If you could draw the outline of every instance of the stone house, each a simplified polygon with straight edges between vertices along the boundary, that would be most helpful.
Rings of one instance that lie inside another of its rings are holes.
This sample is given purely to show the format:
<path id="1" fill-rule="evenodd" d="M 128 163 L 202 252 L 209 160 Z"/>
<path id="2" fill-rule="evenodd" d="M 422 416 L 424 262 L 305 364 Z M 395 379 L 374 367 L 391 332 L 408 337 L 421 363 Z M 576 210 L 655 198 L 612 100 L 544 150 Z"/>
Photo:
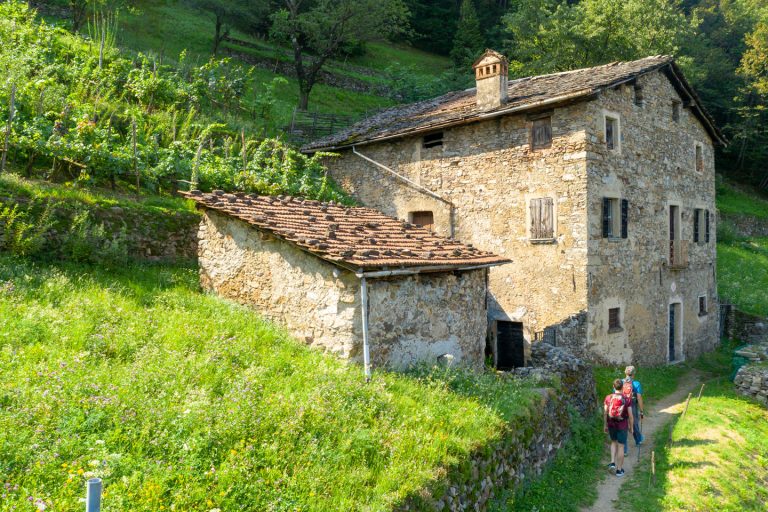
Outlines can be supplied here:
<path id="1" fill-rule="evenodd" d="M 372 365 L 404 368 L 421 361 L 435 363 L 437 357 L 449 355 L 454 362 L 478 369 L 483 366 L 487 319 L 487 269 L 505 263 L 506 259 L 437 235 L 424 228 L 398 220 L 371 209 L 285 197 L 264 197 L 215 191 L 211 195 L 195 191 L 183 194 L 195 201 L 203 214 L 198 235 L 198 257 L 202 288 L 258 309 L 263 315 L 284 325 L 290 333 L 312 345 L 346 358 L 364 361 L 367 375 Z"/>
<path id="2" fill-rule="evenodd" d="M 500 368 L 512 367 L 534 340 L 545 339 L 568 346 L 576 353 L 602 362 L 653 364 L 676 362 L 710 349 L 718 342 L 718 309 L 715 268 L 715 181 L 714 146 L 726 142 L 672 57 L 660 56 L 547 75 L 507 80 L 507 59 L 489 49 L 474 65 L 476 87 L 409 105 L 390 108 L 340 132 L 303 147 L 304 152 L 333 151 L 341 156 L 327 161 L 331 175 L 363 204 L 514 260 L 489 272 L 489 330 L 487 350 Z"/>

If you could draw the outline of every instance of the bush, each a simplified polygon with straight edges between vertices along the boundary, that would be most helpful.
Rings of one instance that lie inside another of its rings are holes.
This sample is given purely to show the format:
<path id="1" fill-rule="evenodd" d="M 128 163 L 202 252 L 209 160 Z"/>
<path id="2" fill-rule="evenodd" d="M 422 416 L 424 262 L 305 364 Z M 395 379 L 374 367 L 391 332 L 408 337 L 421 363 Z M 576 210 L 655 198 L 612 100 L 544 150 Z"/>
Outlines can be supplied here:
<path id="1" fill-rule="evenodd" d="M 16 255 L 27 256 L 37 254 L 42 248 L 45 238 L 45 234 L 51 227 L 51 202 L 46 202 L 41 214 L 36 216 L 30 215 L 28 211 L 22 211 L 17 203 L 12 206 L 4 205 L 0 208 L 0 250 L 4 250 Z"/>
<path id="2" fill-rule="evenodd" d="M 735 227 L 732 222 L 727 219 L 721 218 L 717 226 L 717 242 L 730 245 L 736 242 L 740 237 Z"/>
<path id="3" fill-rule="evenodd" d="M 127 231 L 125 225 L 118 231 L 110 235 L 105 228 L 103 223 L 95 224 L 90 220 L 89 211 L 81 210 L 74 215 L 67 235 L 62 244 L 61 250 L 63 258 L 78 262 L 106 265 L 118 265 L 127 263 L 129 260 L 126 241 L 127 237 Z"/>

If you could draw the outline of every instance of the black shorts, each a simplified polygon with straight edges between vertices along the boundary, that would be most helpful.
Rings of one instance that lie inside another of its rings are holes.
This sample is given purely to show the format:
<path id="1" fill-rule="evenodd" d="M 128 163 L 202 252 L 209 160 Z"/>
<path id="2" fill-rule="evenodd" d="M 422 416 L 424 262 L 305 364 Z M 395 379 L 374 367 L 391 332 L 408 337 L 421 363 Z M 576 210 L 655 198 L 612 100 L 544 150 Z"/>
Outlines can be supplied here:
<path id="1" fill-rule="evenodd" d="M 627 441 L 628 433 L 628 429 L 618 429 L 613 427 L 609 427 L 608 430 L 609 436 L 612 441 L 616 441 L 620 444 L 625 444 Z"/>

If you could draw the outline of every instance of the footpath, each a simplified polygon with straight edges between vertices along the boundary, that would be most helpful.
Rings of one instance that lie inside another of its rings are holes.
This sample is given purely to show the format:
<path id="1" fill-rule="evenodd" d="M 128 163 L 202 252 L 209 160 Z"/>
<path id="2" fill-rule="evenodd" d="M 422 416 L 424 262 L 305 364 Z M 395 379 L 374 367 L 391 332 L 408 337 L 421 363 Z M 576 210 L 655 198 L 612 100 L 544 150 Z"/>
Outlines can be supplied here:
<path id="1" fill-rule="evenodd" d="M 629 451 L 624 463 L 626 474 L 625 478 L 619 478 L 612 474 L 607 474 L 606 478 L 598 485 L 598 497 L 595 503 L 590 507 L 584 508 L 582 512 L 615 512 L 621 486 L 627 478 L 631 476 L 641 460 L 648 458 L 654 448 L 653 441 L 656 432 L 682 412 L 689 393 L 694 393 L 699 388 L 701 375 L 697 371 L 693 370 L 682 376 L 677 388 L 673 393 L 656 402 L 650 407 L 646 406 L 645 414 L 643 425 L 644 444 L 638 450 L 630 436 Z M 609 460 L 607 456 L 605 460 L 606 473 L 608 473 L 607 464 Z"/>

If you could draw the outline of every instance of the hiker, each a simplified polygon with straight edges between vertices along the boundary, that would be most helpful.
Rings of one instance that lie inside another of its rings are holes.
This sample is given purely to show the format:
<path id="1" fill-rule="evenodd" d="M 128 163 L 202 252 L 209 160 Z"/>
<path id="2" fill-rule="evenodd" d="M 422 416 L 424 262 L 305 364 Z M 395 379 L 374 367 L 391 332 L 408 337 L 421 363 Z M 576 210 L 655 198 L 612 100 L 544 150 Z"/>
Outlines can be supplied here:
<path id="1" fill-rule="evenodd" d="M 637 447 L 642 445 L 644 438 L 642 434 L 642 419 L 644 416 L 644 407 L 641 383 L 635 379 L 636 370 L 635 367 L 630 365 L 625 368 L 625 377 L 622 390 L 623 394 L 631 398 L 632 402 L 632 411 L 634 420 L 633 431 L 633 438 Z M 624 454 L 627 455 L 628 439 L 624 446 Z"/>
<path id="2" fill-rule="evenodd" d="M 608 467 L 611 471 L 615 470 L 616 477 L 624 477 L 624 471 L 623 466 L 624 458 L 623 445 L 627 442 L 627 432 L 633 432 L 634 428 L 634 420 L 632 412 L 632 399 L 627 397 L 622 394 L 623 383 L 622 379 L 615 379 L 613 383 L 613 392 L 605 397 L 604 404 L 604 432 L 608 432 L 611 442 L 611 461 Z"/>

